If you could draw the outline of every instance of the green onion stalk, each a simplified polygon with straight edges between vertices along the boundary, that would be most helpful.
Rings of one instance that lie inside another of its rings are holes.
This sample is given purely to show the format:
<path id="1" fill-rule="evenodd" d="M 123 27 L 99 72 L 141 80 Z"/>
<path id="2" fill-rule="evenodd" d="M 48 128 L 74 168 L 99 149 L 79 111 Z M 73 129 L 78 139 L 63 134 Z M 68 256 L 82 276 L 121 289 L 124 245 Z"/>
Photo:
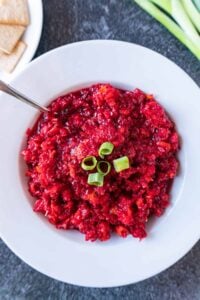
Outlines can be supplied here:
<path id="1" fill-rule="evenodd" d="M 197 5 L 194 4 L 192 0 L 134 0 L 138 5 L 158 21 L 163 25 L 184 45 L 200 60 L 200 38 L 199 34 L 200 30 L 200 14 Z"/>

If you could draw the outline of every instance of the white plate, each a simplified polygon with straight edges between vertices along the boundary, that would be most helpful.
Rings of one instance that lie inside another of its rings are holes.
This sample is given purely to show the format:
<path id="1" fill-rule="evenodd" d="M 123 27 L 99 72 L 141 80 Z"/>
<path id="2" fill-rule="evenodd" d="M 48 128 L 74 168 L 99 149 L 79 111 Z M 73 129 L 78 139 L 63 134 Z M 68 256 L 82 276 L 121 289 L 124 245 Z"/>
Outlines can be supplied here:
<path id="1" fill-rule="evenodd" d="M 136 282 L 154 275 L 170 266 L 187 253 L 200 237 L 200 186 L 199 181 L 200 159 L 199 151 L 200 147 L 200 90 L 188 75 L 173 63 L 159 54 L 138 45 L 114 41 L 90 41 L 77 43 L 62 47 L 47 53 L 31 63 L 13 80 L 12 85 L 34 99 L 45 105 L 53 98 L 64 92 L 85 86 L 95 82 L 108 82 L 122 88 L 132 89 L 138 87 L 149 93 L 153 93 L 174 119 L 182 139 L 182 148 L 180 153 L 181 171 L 174 183 L 172 193 L 172 203 L 163 216 L 153 221 L 149 228 L 149 236 L 141 242 L 131 236 L 126 239 L 114 237 L 109 242 L 84 242 L 84 236 L 74 231 L 58 231 L 41 216 L 32 211 L 32 201 L 28 193 L 24 175 L 24 166 L 20 154 L 25 138 L 25 129 L 31 125 L 37 116 L 35 110 L 7 96 L 0 96 L 1 111 L 0 130 L 0 171 L 0 230 L 2 238 L 11 249 L 15 253 L 29 265 L 43 273 L 59 280 L 78 285 L 96 287 L 107 287 L 123 285 Z"/>
<path id="2" fill-rule="evenodd" d="M 10 81 L 23 67 L 25 65 L 32 59 L 36 51 L 41 37 L 43 21 L 43 11 L 42 0 L 28 0 L 29 9 L 30 17 L 30 24 L 27 28 L 25 33 L 23 37 L 23 41 L 27 44 L 27 47 L 23 55 L 15 69 L 11 74 L 3 73 L 5 72 L 0 72 L 0 79 L 7 81 Z"/>

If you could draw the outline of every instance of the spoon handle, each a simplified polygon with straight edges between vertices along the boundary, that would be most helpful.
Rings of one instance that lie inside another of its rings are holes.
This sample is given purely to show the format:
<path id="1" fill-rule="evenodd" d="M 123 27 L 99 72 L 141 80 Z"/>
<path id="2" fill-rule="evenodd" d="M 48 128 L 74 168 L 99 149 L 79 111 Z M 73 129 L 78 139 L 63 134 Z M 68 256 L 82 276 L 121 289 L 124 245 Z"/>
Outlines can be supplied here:
<path id="1" fill-rule="evenodd" d="M 38 109 L 43 112 L 48 112 L 49 110 L 49 109 L 40 105 L 36 102 L 28 98 L 24 95 L 17 91 L 13 88 L 7 84 L 0 80 L 0 90 L 10 95 L 27 104 L 30 105 L 35 108 Z"/>

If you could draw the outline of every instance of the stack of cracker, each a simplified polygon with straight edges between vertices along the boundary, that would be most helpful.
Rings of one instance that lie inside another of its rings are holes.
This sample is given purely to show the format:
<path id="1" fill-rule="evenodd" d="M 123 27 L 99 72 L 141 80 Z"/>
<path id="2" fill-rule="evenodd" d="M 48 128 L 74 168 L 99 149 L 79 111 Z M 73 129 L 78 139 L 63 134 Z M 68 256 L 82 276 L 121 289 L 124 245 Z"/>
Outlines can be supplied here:
<path id="1" fill-rule="evenodd" d="M 0 71 L 12 72 L 18 63 L 22 56 L 26 48 L 26 45 L 21 39 L 26 29 L 29 24 L 29 14 L 27 0 L 0 0 Z"/>

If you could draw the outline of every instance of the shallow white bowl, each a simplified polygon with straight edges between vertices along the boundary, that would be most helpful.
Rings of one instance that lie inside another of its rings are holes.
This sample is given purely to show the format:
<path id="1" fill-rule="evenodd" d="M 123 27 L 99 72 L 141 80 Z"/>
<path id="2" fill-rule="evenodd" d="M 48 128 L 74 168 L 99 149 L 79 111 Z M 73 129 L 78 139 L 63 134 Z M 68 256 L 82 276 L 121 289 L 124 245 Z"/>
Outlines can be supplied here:
<path id="1" fill-rule="evenodd" d="M 122 88 L 131 89 L 138 87 L 149 93 L 153 93 L 175 121 L 182 140 L 182 145 L 180 153 L 181 170 L 173 185 L 171 204 L 163 216 L 151 222 L 148 229 L 149 236 L 141 242 L 131 237 L 124 239 L 114 236 L 110 241 L 102 243 L 98 242 L 93 243 L 84 241 L 84 236 L 74 231 L 58 231 L 42 217 L 32 211 L 32 200 L 27 192 L 26 181 L 24 175 L 24 165 L 20 156 L 20 152 L 25 141 L 25 131 L 34 121 L 38 115 L 35 110 L 5 95 L 0 96 L 1 113 L 0 118 L 0 185 L 0 231 L 2 239 L 18 256 L 31 266 L 41 272 L 54 278 L 73 284 L 95 287 L 107 287 L 123 285 L 136 282 L 154 275 L 170 266 L 187 253 L 200 237 L 200 186 L 199 181 L 200 159 L 199 151 L 200 147 L 200 91 L 196 84 L 181 69 L 164 57 L 148 49 L 137 45 L 115 41 L 91 41 L 77 43 L 62 47 L 47 53 L 31 63 L 17 78 L 13 80 L 12 85 L 32 98 L 45 105 L 59 94 L 99 82 L 108 82 Z"/>

